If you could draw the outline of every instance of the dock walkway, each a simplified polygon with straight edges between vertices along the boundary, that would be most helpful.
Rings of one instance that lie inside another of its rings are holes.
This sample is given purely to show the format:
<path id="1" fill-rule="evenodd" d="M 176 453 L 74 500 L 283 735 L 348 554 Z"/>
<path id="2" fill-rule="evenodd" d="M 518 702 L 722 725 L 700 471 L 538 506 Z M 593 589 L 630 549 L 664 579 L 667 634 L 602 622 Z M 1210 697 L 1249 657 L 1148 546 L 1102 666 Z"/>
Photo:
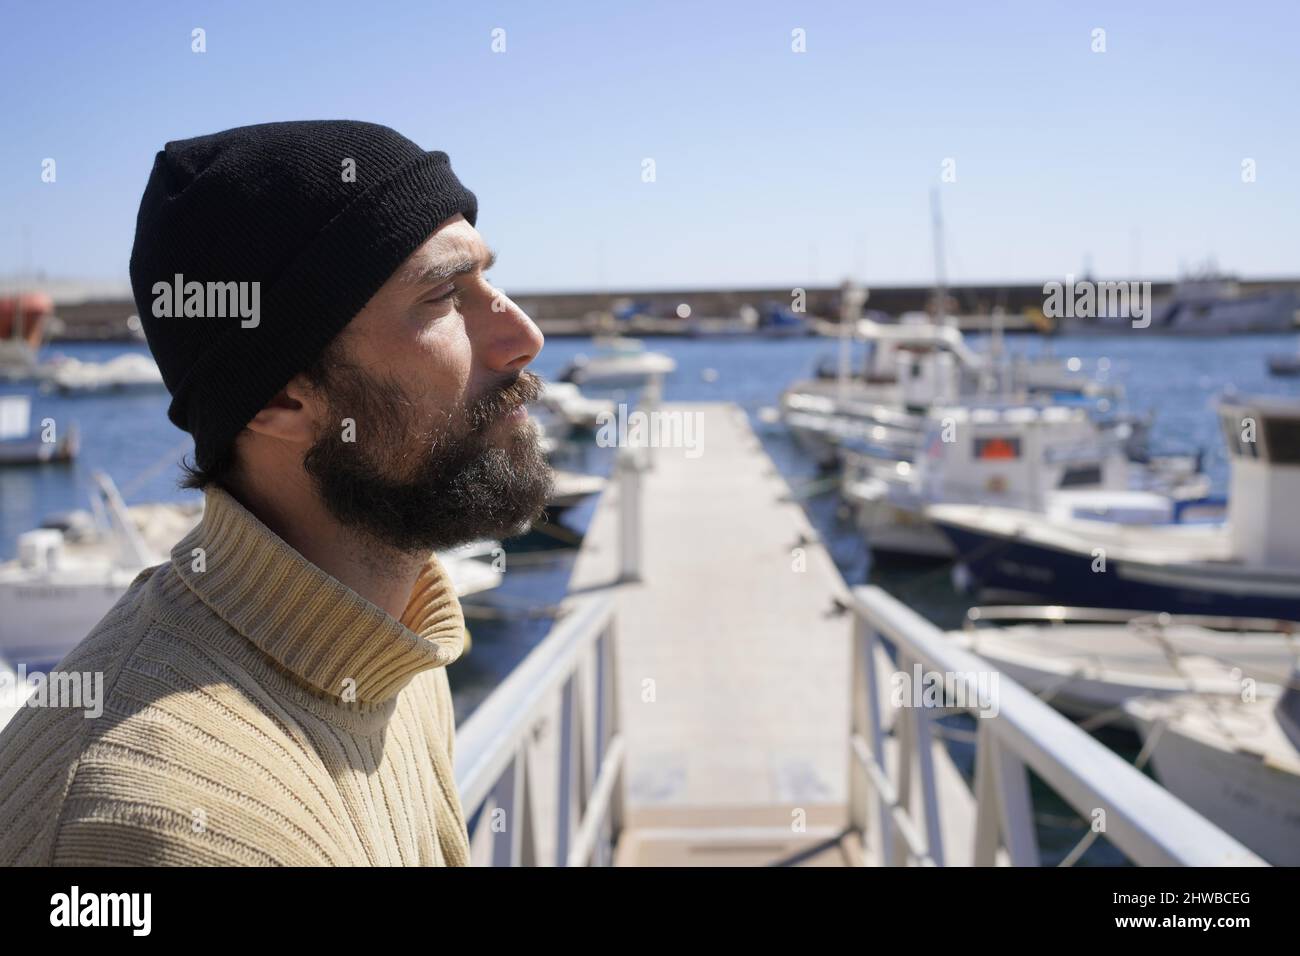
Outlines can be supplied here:
<path id="1" fill-rule="evenodd" d="M 641 583 L 620 583 L 620 499 L 625 490 L 612 481 L 597 508 L 574 571 L 571 594 L 611 588 L 617 597 L 620 721 L 627 744 L 626 826 L 616 859 L 624 864 L 805 861 L 843 865 L 849 718 L 849 618 L 835 608 L 848 597 L 839 572 L 739 407 L 729 404 L 671 403 L 660 407 L 661 414 L 699 415 L 699 448 L 648 448 L 652 468 L 641 475 Z"/>
<path id="2" fill-rule="evenodd" d="M 695 439 L 649 449 L 650 471 L 629 467 L 630 455 L 621 447 L 616 478 L 605 489 L 577 559 L 565 616 L 456 733 L 456 778 L 468 816 L 473 862 L 496 865 L 1042 865 L 1031 787 L 1034 775 L 1078 815 L 1082 825 L 1070 864 L 1097 838 L 1088 821 L 1103 819 L 1105 839 L 1135 863 L 1147 865 L 1260 865 L 1264 861 L 1010 678 L 997 683 L 995 708 L 956 701 L 941 708 L 895 700 L 896 678 L 919 669 L 948 687 L 974 694 L 989 666 L 879 587 L 859 586 L 851 594 L 739 408 L 732 405 L 675 403 L 657 408 L 671 435 Z M 974 745 L 973 765 L 960 770 L 947 750 L 949 738 Z M 941 724 L 946 714 L 970 714 L 973 726 Z"/>

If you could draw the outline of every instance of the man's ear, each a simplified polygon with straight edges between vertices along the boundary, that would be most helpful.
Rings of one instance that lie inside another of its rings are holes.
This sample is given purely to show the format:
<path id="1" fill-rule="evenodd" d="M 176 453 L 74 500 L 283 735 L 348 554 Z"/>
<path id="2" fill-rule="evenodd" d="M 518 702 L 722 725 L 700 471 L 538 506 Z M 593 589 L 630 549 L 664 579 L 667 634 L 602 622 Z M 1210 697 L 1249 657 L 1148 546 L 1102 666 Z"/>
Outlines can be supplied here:
<path id="1" fill-rule="evenodd" d="M 290 381 L 246 426 L 251 431 L 269 437 L 296 444 L 311 444 L 317 438 L 319 422 L 325 411 L 324 399 L 300 374 Z"/>

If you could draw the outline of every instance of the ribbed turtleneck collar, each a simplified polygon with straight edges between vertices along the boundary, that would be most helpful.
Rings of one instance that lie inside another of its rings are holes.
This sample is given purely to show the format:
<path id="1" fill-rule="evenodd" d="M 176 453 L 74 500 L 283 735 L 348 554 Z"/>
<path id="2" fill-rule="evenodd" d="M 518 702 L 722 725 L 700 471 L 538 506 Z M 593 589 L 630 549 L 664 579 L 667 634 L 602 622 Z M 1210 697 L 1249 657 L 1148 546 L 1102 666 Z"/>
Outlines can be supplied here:
<path id="1" fill-rule="evenodd" d="M 422 569 L 400 621 L 305 559 L 223 489 L 207 489 L 202 521 L 172 549 L 172 563 L 183 580 L 214 612 L 287 670 L 317 690 L 345 702 L 379 703 L 393 698 L 419 671 L 449 664 L 459 657 L 464 647 L 464 619 L 452 582 L 435 554 Z"/>

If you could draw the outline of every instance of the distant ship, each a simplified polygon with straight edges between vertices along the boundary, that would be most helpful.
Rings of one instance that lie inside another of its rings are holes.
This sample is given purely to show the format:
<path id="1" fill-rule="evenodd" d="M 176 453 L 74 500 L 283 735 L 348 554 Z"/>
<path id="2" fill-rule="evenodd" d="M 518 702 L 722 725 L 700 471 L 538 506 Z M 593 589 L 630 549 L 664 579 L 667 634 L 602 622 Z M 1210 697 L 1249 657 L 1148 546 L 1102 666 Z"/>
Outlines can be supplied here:
<path id="1" fill-rule="evenodd" d="M 1277 290 L 1243 294 L 1235 280 L 1223 278 L 1204 278 L 1180 282 L 1171 297 L 1156 304 L 1151 327 L 1167 331 L 1192 334 L 1219 335 L 1241 332 L 1279 333 L 1293 331 L 1296 326 L 1296 313 L 1300 305 L 1294 290 Z"/>
<path id="2" fill-rule="evenodd" d="M 1179 280 L 1170 295 L 1156 301 L 1152 307 L 1149 330 L 1169 334 L 1216 336 L 1243 333 L 1284 333 L 1296 330 L 1300 299 L 1295 290 L 1268 290 L 1244 293 L 1235 279 L 1214 275 Z M 1133 317 L 1126 315 L 1066 320 L 1061 330 L 1067 333 L 1116 332 L 1132 328 Z"/>

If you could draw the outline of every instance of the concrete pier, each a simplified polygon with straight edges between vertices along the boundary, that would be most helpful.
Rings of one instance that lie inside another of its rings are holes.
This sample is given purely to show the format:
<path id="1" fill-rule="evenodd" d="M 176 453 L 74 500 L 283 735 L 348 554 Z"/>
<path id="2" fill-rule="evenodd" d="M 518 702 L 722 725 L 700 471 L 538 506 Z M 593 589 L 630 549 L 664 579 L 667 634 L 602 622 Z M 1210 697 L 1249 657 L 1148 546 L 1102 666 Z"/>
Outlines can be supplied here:
<path id="1" fill-rule="evenodd" d="M 838 836 L 844 825 L 848 742 L 849 620 L 835 605 L 848 595 L 834 563 L 737 405 L 674 403 L 661 406 L 660 413 L 698 416 L 700 449 L 648 448 L 651 469 L 640 474 L 640 583 L 621 583 L 621 500 L 629 488 L 612 481 L 595 514 L 574 571 L 571 593 L 612 588 L 617 596 L 620 722 L 627 744 L 627 827 L 619 848 L 619 863 L 738 862 L 765 863 L 798 856 L 799 862 L 844 864 Z"/>

